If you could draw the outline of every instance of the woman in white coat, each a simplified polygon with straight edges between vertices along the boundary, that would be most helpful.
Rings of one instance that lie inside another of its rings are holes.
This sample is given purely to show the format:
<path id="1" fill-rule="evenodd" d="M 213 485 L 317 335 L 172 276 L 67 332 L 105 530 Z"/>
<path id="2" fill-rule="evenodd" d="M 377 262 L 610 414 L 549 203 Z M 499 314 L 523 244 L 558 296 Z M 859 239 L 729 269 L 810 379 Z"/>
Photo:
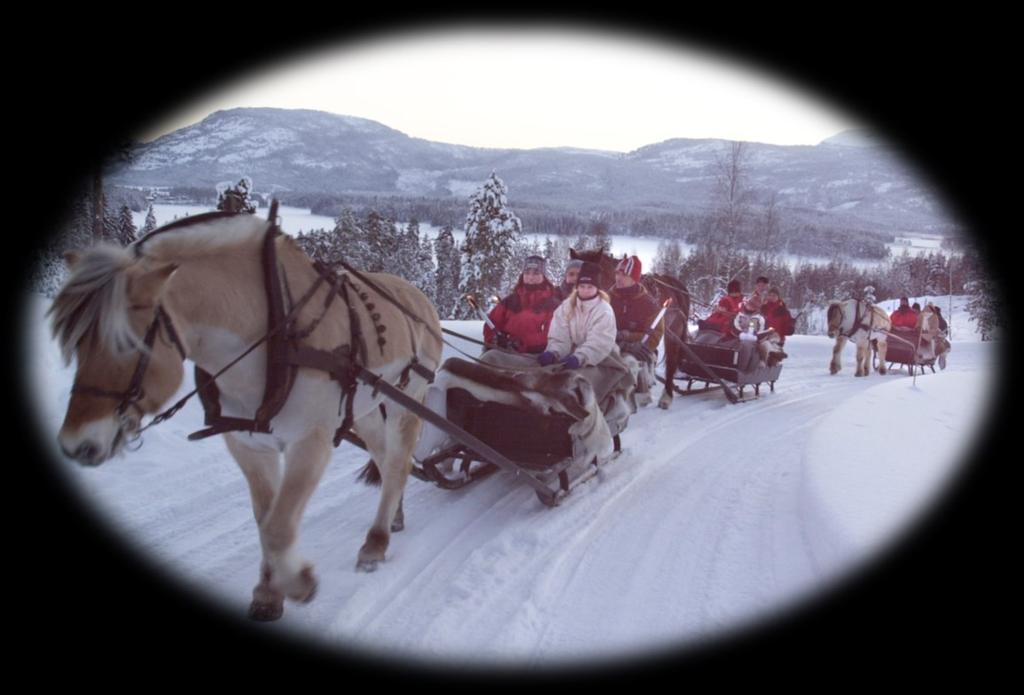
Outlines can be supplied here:
<path id="1" fill-rule="evenodd" d="M 538 361 L 543 367 L 560 362 L 564 368 L 573 369 L 601 364 L 616 348 L 615 340 L 617 332 L 615 316 L 607 294 L 598 287 L 600 268 L 595 263 L 585 262 L 581 267 L 575 290 L 556 309 L 549 329 L 546 350 L 538 356 Z"/>

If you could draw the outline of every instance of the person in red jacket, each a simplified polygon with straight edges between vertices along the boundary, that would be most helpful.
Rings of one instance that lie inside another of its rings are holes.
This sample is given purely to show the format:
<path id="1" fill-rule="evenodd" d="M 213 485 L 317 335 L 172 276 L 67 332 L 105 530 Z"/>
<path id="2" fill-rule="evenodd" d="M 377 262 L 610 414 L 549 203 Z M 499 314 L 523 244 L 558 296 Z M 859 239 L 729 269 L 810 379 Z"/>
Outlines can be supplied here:
<path id="1" fill-rule="evenodd" d="M 912 329 L 916 328 L 918 318 L 918 314 L 911 308 L 908 297 L 901 297 L 899 306 L 890 316 L 893 329 Z"/>
<path id="2" fill-rule="evenodd" d="M 794 334 L 795 323 L 788 308 L 782 299 L 778 288 L 772 287 L 767 293 L 767 300 L 761 307 L 761 313 L 765 317 L 766 327 L 774 329 L 780 338 L 779 342 L 780 346 L 784 344 L 786 336 Z"/>
<path id="3" fill-rule="evenodd" d="M 742 284 L 736 279 L 727 284 L 727 295 L 722 297 L 711 315 L 699 323 L 699 330 L 695 342 L 717 342 L 725 334 L 734 333 L 733 322 L 736 315 L 740 312 L 743 302 Z"/>
<path id="4" fill-rule="evenodd" d="M 545 275 L 546 262 L 540 256 L 531 256 L 526 259 L 523 271 L 514 290 L 493 308 L 489 315 L 497 331 L 491 329 L 489 325 L 484 324 L 484 339 L 486 343 L 524 353 L 538 354 L 544 351 L 547 344 L 547 335 L 553 313 L 560 303 L 557 291 Z"/>

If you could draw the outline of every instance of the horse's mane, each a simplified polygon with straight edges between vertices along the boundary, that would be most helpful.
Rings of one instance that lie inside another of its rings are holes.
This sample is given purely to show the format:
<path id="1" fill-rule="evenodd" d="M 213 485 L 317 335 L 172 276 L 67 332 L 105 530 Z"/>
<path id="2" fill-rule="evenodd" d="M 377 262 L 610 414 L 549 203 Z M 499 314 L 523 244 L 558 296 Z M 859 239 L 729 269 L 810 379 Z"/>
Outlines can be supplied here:
<path id="1" fill-rule="evenodd" d="M 156 229 L 126 248 L 104 242 L 84 251 L 47 313 L 51 318 L 51 330 L 60 347 L 65 364 L 69 364 L 78 345 L 92 327 L 96 326 L 98 339 L 118 357 L 146 349 L 143 341 L 135 332 L 129 323 L 126 269 L 142 257 L 175 262 L 224 253 L 236 257 L 259 252 L 269 222 L 249 214 L 209 213 L 175 221 Z"/>
<path id="2" fill-rule="evenodd" d="M 203 214 L 173 222 L 156 229 L 137 241 L 132 246 L 135 254 L 163 261 L 177 262 L 222 253 L 227 253 L 235 256 L 259 253 L 263 239 L 269 225 L 268 221 L 251 214 L 215 212 Z"/>
<path id="3" fill-rule="evenodd" d="M 128 318 L 127 278 L 124 272 L 136 259 L 129 249 L 110 244 L 100 244 L 83 253 L 47 313 L 51 318 L 51 330 L 60 347 L 65 364 L 69 364 L 76 348 L 92 326 L 98 327 L 98 337 L 119 356 L 134 350 L 145 349 L 144 343 L 131 327 Z"/>

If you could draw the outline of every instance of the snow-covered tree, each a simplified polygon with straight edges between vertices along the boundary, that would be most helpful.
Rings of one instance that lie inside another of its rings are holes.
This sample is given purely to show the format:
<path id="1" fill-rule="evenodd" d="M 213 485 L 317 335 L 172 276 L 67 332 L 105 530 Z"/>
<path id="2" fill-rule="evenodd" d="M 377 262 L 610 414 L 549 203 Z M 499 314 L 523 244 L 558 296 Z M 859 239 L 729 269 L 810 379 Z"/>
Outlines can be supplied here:
<path id="1" fill-rule="evenodd" d="M 424 270 L 419 266 L 420 238 L 418 220 L 412 219 L 407 224 L 404 230 L 397 234 L 391 253 L 385 258 L 384 266 L 385 271 L 406 279 L 418 286 L 422 283 L 421 276 Z"/>
<path id="2" fill-rule="evenodd" d="M 446 225 L 439 233 L 433 244 L 437 265 L 435 295 L 435 305 L 441 318 L 454 318 L 457 307 L 462 303 L 458 290 L 461 271 L 461 262 L 459 250 L 456 246 L 451 227 Z"/>
<path id="3" fill-rule="evenodd" d="M 154 230 L 158 226 L 152 203 L 150 206 L 141 231 L 139 236 L 143 236 Z"/>
<path id="4" fill-rule="evenodd" d="M 507 190 L 503 181 L 493 172 L 481 188 L 470 198 L 470 209 L 466 219 L 466 237 L 462 250 L 462 262 L 459 289 L 460 295 L 473 294 L 480 302 L 501 292 L 508 276 L 510 260 L 515 252 L 515 243 L 522 237 L 522 223 L 508 206 L 506 196 Z M 469 308 L 460 303 L 459 317 L 468 318 L 473 315 Z"/>
<path id="5" fill-rule="evenodd" d="M 251 198 L 253 187 L 252 178 L 244 176 L 233 187 L 229 182 L 222 183 L 217 186 L 218 195 L 217 210 L 255 214 L 257 207 L 255 203 Z"/>
<path id="6" fill-rule="evenodd" d="M 126 205 L 122 205 L 120 211 L 115 234 L 115 240 L 124 247 L 136 241 L 137 233 L 130 208 Z"/>
<path id="7" fill-rule="evenodd" d="M 433 245 L 429 237 L 425 233 L 420 242 L 417 257 L 417 275 L 410 280 L 429 298 L 434 299 L 436 295 L 437 271 L 435 267 Z"/>
<path id="8" fill-rule="evenodd" d="M 368 240 L 362 226 L 351 209 L 346 206 L 335 220 L 335 226 L 331 236 L 330 245 L 332 249 L 332 263 L 341 260 L 360 270 L 370 270 L 373 264 L 373 254 Z"/>
<path id="9" fill-rule="evenodd" d="M 684 260 L 681 246 L 677 240 L 663 240 L 659 242 L 655 258 L 653 264 L 652 272 L 665 275 L 678 276 Z"/>

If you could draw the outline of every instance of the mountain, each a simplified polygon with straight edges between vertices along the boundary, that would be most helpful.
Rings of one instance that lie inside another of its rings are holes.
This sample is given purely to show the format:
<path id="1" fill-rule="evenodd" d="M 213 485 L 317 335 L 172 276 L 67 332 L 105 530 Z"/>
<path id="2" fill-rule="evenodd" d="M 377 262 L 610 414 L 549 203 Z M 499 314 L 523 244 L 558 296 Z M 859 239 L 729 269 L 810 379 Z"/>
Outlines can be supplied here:
<path id="1" fill-rule="evenodd" d="M 622 153 L 564 147 L 526 150 L 479 148 L 434 142 L 412 137 L 372 120 L 308 110 L 248 108 L 219 111 L 198 123 L 136 147 L 131 163 L 107 174 L 112 183 L 134 187 L 179 186 L 211 187 L 249 175 L 260 192 L 292 192 L 351 193 L 434 197 L 469 196 L 494 169 L 507 182 L 513 203 L 530 203 L 573 212 L 593 210 L 622 210 L 697 213 L 710 203 L 720 159 L 730 146 L 730 141 L 674 139 Z M 813 147 L 745 143 L 745 161 L 750 201 L 757 204 L 775 194 L 777 207 L 789 214 L 884 231 L 938 232 L 953 224 L 941 203 L 906 162 L 868 131 L 845 131 Z"/>

